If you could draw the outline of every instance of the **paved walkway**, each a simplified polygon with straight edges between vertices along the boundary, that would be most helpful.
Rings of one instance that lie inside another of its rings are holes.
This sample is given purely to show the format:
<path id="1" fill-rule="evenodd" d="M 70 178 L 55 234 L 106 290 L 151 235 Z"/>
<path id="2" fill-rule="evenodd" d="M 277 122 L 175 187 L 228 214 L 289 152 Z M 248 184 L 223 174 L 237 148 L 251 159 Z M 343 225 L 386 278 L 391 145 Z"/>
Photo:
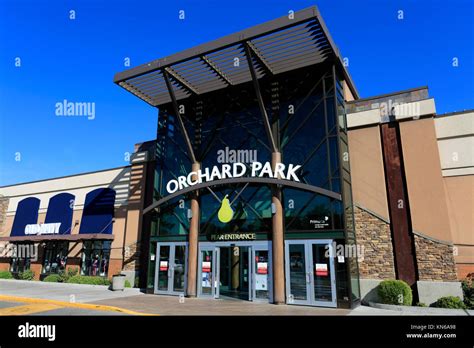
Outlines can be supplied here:
<path id="1" fill-rule="evenodd" d="M 0 280 L 0 315 L 135 315 L 139 314 L 170 315 L 311 315 L 319 316 L 348 315 L 407 315 L 406 313 L 363 306 L 358 307 L 352 310 L 303 306 L 280 305 L 225 299 L 181 298 L 177 296 L 149 295 L 143 294 L 137 289 L 128 288 L 123 291 L 111 291 L 105 286 L 53 283 L 48 283 L 36 281 Z"/>
<path id="2" fill-rule="evenodd" d="M 37 281 L 7 280 L 0 279 L 0 295 L 38 298 L 61 301 L 81 303 L 88 303 L 100 300 L 131 296 L 143 295 L 139 289 L 131 288 L 127 288 L 122 291 L 110 291 L 107 286 L 95 285 L 68 284 L 58 283 L 52 283 Z"/>
<path id="3" fill-rule="evenodd" d="M 236 300 L 232 300 L 192 298 L 181 298 L 177 296 L 149 295 L 117 298 L 93 302 L 97 304 L 115 306 L 122 308 L 131 309 L 138 312 L 153 313 L 161 315 L 230 315 L 234 316 L 243 315 L 345 315 L 350 314 L 350 310 L 329 308 L 320 308 L 304 306 L 275 305 L 267 303 L 261 303 Z"/>

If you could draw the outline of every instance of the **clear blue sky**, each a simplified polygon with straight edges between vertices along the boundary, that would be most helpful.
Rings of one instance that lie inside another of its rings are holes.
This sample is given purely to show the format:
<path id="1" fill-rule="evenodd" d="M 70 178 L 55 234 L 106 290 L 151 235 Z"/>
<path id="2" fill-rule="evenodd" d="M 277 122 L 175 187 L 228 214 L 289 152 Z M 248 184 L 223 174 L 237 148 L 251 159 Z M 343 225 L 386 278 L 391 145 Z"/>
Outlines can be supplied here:
<path id="1" fill-rule="evenodd" d="M 155 138 L 157 110 L 112 83 L 114 73 L 125 70 L 124 57 L 130 57 L 132 67 L 286 14 L 290 9 L 297 10 L 317 4 L 342 55 L 349 58 L 349 70 L 362 97 L 427 85 L 431 96 L 435 97 L 438 113 L 474 108 L 473 0 L 430 1 L 412 0 L 335 1 L 255 0 L 224 1 L 142 0 L 73 0 L 69 1 L 19 0 L 0 0 L 0 186 L 126 165 L 124 153 L 132 150 L 135 143 Z M 83 117 L 68 118 L 55 116 L 55 104 L 64 100 L 96 103 L 96 116 L 93 121 Z M 404 20 L 397 20 L 397 10 L 404 10 Z M 453 56 L 459 58 L 459 68 L 452 67 Z M 76 10 L 76 20 L 69 20 L 70 9 Z M 185 9 L 186 20 L 180 20 L 177 13 Z M 15 67 L 15 57 L 21 58 L 21 67 Z M 22 156 L 20 161 L 15 161 L 17 152 Z"/>

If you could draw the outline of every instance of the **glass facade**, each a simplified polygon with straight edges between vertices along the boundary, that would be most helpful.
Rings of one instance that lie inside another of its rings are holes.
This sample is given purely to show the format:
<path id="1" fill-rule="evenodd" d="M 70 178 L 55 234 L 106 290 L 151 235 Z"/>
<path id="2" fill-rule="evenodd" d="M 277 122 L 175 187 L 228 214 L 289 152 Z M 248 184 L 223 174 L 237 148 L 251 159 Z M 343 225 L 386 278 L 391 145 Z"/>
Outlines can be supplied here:
<path id="1" fill-rule="evenodd" d="M 234 232 L 249 232 L 261 234 L 263 239 L 267 239 L 267 235 L 271 232 L 271 193 L 269 187 L 265 186 L 248 185 L 233 202 L 234 212 L 232 223 L 224 223 L 220 222 L 217 215 L 221 204 L 211 193 L 204 193 L 201 197 L 201 207 L 200 234 L 206 237 L 207 240 L 211 240 L 211 235 L 222 234 Z M 221 197 L 228 195 L 232 197 L 238 194 L 243 186 L 232 186 L 218 187 L 213 190 L 215 194 Z"/>
<path id="2" fill-rule="evenodd" d="M 277 148 L 281 154 L 281 161 L 287 167 L 291 164 L 302 166 L 296 173 L 301 183 L 323 189 L 320 194 L 300 188 L 282 185 L 277 187 L 281 195 L 284 218 L 284 239 L 330 240 L 337 244 L 356 245 L 353 221 L 352 201 L 345 107 L 342 85 L 333 66 L 323 64 L 319 66 L 277 75 L 260 81 L 262 95 Z M 238 162 L 248 167 L 254 162 L 271 162 L 273 151 L 269 143 L 253 84 L 246 83 L 216 92 L 190 97 L 179 102 L 179 111 L 196 159 L 202 169 Z M 191 216 L 191 199 L 195 198 L 199 204 L 199 242 L 216 241 L 215 236 L 237 233 L 251 233 L 255 240 L 272 240 L 272 196 L 274 184 L 246 182 L 220 184 L 217 180 L 215 185 L 200 188 L 182 195 L 177 195 L 156 208 L 151 214 L 151 250 L 156 251 L 156 242 L 188 241 Z M 182 131 L 171 103 L 160 106 L 159 111 L 156 150 L 156 164 L 153 193 L 155 202 L 167 196 L 166 183 L 191 173 L 192 159 L 186 145 L 186 134 Z M 359 299 L 358 272 L 356 260 L 349 257 L 347 262 L 335 264 L 333 273 L 313 278 L 325 286 L 317 295 L 321 299 L 328 297 L 328 281 L 335 278 L 337 302 L 345 306 Z M 297 244 L 290 252 L 290 272 L 296 272 L 291 281 L 301 282 L 297 269 L 304 269 L 308 260 L 297 260 Z M 222 222 L 219 216 L 220 208 L 227 197 L 233 212 L 231 222 Z M 155 269 L 155 255 L 149 261 L 149 274 Z M 321 249 L 312 256 L 321 264 Z M 148 276 L 148 285 L 153 287 L 153 277 Z"/>

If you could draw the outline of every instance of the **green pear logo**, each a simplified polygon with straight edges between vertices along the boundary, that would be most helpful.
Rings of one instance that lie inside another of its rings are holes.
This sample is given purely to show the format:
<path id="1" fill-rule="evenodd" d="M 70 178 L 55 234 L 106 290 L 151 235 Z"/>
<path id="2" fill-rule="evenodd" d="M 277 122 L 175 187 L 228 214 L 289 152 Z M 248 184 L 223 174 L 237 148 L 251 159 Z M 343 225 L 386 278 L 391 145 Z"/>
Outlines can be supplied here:
<path id="1" fill-rule="evenodd" d="M 218 212 L 218 217 L 219 221 L 223 223 L 227 223 L 232 220 L 232 219 L 234 212 L 231 207 L 230 204 L 229 200 L 226 194 L 225 196 L 221 203 L 221 206 Z"/>

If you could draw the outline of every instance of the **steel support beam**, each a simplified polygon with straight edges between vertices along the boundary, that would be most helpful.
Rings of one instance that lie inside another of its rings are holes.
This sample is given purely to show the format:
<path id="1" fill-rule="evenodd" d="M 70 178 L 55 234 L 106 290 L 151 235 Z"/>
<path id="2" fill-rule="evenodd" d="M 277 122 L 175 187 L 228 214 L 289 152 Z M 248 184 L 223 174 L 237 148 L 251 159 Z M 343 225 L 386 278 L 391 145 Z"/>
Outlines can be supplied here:
<path id="1" fill-rule="evenodd" d="M 169 74 L 184 87 L 190 91 L 192 93 L 196 95 L 200 93 L 197 91 L 197 89 L 190 85 L 191 84 L 187 81 L 176 72 L 170 67 L 166 67 L 164 70 Z"/>
<path id="2" fill-rule="evenodd" d="M 223 72 L 205 55 L 204 55 L 200 57 L 206 64 L 207 65 L 221 78 L 229 85 L 233 85 L 233 83 L 224 72 Z"/>
<path id="3" fill-rule="evenodd" d="M 255 91 L 260 110 L 262 115 L 263 120 L 268 139 L 273 152 L 279 152 L 275 142 L 272 132 L 267 112 L 266 111 L 261 92 L 257 77 L 254 66 L 253 66 L 251 49 L 246 41 L 244 45 L 248 64 L 254 86 Z"/>
<path id="4" fill-rule="evenodd" d="M 268 74 L 273 75 L 275 75 L 274 74 L 273 70 L 265 59 L 259 52 L 251 41 L 247 41 L 246 43 L 256 59 L 257 59 L 261 66 L 265 69 Z"/>
<path id="5" fill-rule="evenodd" d="M 180 114 L 176 98 L 169 77 L 169 73 L 164 68 L 162 72 L 172 102 L 173 108 L 175 112 L 176 118 L 177 118 L 186 143 L 187 148 L 193 164 L 197 162 L 191 142 L 187 132 Z"/>

